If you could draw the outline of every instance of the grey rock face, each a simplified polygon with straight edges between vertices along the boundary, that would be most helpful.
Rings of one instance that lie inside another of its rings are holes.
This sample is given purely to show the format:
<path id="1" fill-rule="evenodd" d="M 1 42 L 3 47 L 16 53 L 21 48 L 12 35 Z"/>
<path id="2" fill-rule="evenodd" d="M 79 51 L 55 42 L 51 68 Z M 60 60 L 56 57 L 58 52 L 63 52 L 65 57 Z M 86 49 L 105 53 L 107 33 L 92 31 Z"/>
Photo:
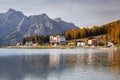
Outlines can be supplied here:
<path id="1" fill-rule="evenodd" d="M 0 42 L 1 40 L 0 44 L 3 45 L 14 44 L 19 41 L 22 41 L 23 37 L 31 36 L 36 35 L 40 36 L 41 35 L 47 35 L 52 34 L 63 33 L 67 30 L 73 29 L 77 29 L 79 27 L 77 27 L 72 23 L 70 23 L 66 22 L 59 18 L 53 19 L 49 18 L 46 14 L 35 15 L 29 16 L 28 17 L 23 14 L 22 12 L 14 10 L 15 9 L 10 9 L 5 13 L 0 13 Z"/>

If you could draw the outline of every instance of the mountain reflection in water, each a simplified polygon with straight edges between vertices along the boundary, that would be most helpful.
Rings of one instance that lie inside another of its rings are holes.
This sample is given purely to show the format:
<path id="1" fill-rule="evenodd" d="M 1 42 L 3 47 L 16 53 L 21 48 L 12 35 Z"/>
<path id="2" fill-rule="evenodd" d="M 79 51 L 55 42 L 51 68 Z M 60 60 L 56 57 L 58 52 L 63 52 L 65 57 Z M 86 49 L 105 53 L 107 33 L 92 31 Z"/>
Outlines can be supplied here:
<path id="1" fill-rule="evenodd" d="M 47 54 L 40 53 L 40 54 L 23 55 L 1 56 L 0 57 L 0 80 L 120 80 L 120 52 L 118 51 L 109 51 L 100 53 L 98 52 L 90 52 L 76 53 L 72 52 L 67 54 L 66 52 L 65 54 L 61 51 L 56 49 L 54 50 L 49 50 Z M 0 53 L 1 55 L 2 53 L 2 52 Z M 17 54 L 19 51 L 18 49 L 18 51 Z"/>

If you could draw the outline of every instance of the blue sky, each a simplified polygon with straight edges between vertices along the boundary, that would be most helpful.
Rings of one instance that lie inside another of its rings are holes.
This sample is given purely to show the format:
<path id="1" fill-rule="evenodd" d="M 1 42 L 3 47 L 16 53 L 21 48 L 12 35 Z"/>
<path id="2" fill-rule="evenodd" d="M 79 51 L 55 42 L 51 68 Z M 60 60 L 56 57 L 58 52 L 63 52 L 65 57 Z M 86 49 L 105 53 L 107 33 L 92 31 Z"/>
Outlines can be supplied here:
<path id="1" fill-rule="evenodd" d="M 51 18 L 54 18 L 52 19 L 59 17 L 68 22 L 73 22 L 76 26 L 81 27 L 92 27 L 94 25 L 100 25 L 111 22 L 111 21 L 115 21 L 120 19 L 120 0 L 0 0 L 0 13 L 6 12 L 9 8 L 12 8 L 18 11 L 22 11 L 25 15 L 29 16 L 30 15 L 35 15 L 45 13 Z"/>

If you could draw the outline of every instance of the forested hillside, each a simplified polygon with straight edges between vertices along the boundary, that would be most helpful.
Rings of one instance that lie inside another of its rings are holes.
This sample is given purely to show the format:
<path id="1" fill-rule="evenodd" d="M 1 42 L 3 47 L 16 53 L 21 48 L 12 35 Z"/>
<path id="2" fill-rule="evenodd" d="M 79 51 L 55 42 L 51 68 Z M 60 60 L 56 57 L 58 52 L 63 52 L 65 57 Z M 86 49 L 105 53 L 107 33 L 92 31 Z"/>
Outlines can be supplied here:
<path id="1" fill-rule="evenodd" d="M 108 34 L 107 35 L 106 37 L 110 40 L 114 40 L 113 41 L 118 44 L 119 42 L 120 44 L 120 20 L 118 21 L 117 21 L 107 24 L 100 26 L 94 26 L 91 28 L 86 27 L 78 29 L 74 29 L 66 31 L 65 35 L 66 35 L 67 40 L 75 39 L 89 37 L 100 35 L 104 34 Z"/>

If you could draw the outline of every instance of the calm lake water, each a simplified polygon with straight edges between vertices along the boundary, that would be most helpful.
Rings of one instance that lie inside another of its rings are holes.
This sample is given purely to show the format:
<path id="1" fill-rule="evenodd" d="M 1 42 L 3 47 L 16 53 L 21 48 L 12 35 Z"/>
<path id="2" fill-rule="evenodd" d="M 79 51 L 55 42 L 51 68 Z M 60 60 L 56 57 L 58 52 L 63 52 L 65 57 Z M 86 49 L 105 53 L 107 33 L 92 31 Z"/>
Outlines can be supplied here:
<path id="1" fill-rule="evenodd" d="M 119 51 L 105 50 L 84 49 L 83 49 L 0 49 L 0 80 L 120 80 L 120 53 Z"/>

